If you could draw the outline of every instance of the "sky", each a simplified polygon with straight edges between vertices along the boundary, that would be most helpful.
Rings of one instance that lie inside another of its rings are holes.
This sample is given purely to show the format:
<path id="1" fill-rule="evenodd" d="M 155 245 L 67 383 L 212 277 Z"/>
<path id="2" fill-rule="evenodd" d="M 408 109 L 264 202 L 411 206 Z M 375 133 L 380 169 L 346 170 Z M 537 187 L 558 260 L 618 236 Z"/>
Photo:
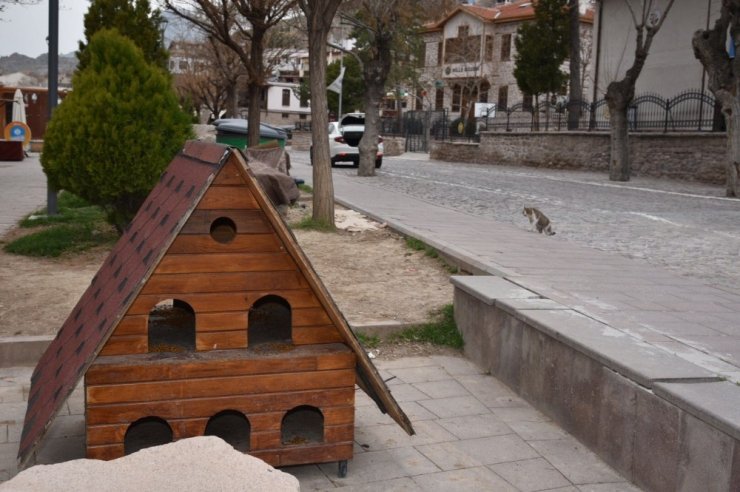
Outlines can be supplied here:
<path id="1" fill-rule="evenodd" d="M 0 56 L 6 56 L 15 52 L 23 54 L 34 58 L 47 52 L 48 20 L 49 0 L 42 0 L 35 5 L 29 5 L 23 6 L 4 1 L 5 9 L 0 15 Z M 83 19 L 89 5 L 89 0 L 59 0 L 59 54 L 65 54 L 78 50 L 78 41 L 84 38 Z"/>

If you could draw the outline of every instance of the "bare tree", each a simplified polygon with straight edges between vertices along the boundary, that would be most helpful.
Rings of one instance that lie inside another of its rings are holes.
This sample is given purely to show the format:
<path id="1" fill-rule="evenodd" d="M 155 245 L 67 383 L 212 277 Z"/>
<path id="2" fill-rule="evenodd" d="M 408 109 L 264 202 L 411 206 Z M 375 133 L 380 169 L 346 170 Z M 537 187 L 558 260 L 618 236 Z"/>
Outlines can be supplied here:
<path id="1" fill-rule="evenodd" d="M 268 31 L 282 20 L 296 6 L 296 0 L 163 0 L 167 8 L 176 15 L 188 21 L 205 33 L 235 52 L 241 61 L 248 76 L 248 142 L 259 142 L 260 126 L 260 110 L 262 89 L 266 86 L 268 71 L 265 66 L 265 44 Z"/>
<path id="2" fill-rule="evenodd" d="M 365 120 L 365 130 L 358 147 L 360 158 L 358 169 L 358 176 L 374 176 L 379 137 L 380 107 L 394 60 L 402 58 L 414 47 L 411 41 L 416 37 L 412 35 L 417 26 L 418 12 L 418 2 L 413 0 L 359 0 L 353 7 L 354 14 L 342 16 L 354 26 L 353 35 L 357 41 L 355 51 L 361 63 L 365 87 L 364 98 Z"/>
<path id="3" fill-rule="evenodd" d="M 243 75 L 243 71 L 239 57 L 232 51 L 213 38 L 208 38 L 205 43 L 198 43 L 176 42 L 175 46 L 179 46 L 189 51 L 190 63 L 185 71 L 174 76 L 175 87 L 181 99 L 188 99 L 199 109 L 205 106 L 217 119 L 223 109 L 228 109 L 231 114 L 236 114 L 236 94 L 239 77 Z"/>
<path id="4" fill-rule="evenodd" d="M 628 125 L 627 113 L 630 104 L 634 98 L 636 82 L 645 64 L 654 36 L 658 33 L 675 0 L 666 0 L 662 13 L 659 9 L 660 0 L 623 0 L 631 16 L 636 33 L 636 43 L 633 63 L 621 80 L 613 81 L 608 85 L 605 97 L 608 105 L 611 129 L 610 136 L 611 152 L 609 170 L 609 179 L 615 181 L 626 181 L 630 179 L 631 167 L 629 158 Z"/>
<path id="5" fill-rule="evenodd" d="M 739 197 L 738 180 L 740 169 L 740 57 L 730 57 L 727 51 L 727 37 L 729 32 L 731 44 L 736 47 L 740 45 L 740 0 L 722 0 L 720 15 L 712 29 L 695 31 L 692 41 L 695 56 L 700 60 L 708 75 L 709 87 L 719 102 L 726 122 L 727 132 L 726 181 L 726 197 Z"/>
<path id="6" fill-rule="evenodd" d="M 328 110 L 326 88 L 327 42 L 333 19 L 342 0 L 298 0 L 298 4 L 306 19 L 308 39 L 311 98 L 311 120 L 313 144 L 313 220 L 334 227 L 334 196 L 328 138 Z"/>

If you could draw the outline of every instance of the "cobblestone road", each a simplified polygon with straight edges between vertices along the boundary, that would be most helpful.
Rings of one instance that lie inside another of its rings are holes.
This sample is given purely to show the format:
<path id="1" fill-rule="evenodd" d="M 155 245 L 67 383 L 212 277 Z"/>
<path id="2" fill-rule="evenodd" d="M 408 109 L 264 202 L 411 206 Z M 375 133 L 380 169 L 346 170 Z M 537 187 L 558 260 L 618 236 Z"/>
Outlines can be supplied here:
<path id="1" fill-rule="evenodd" d="M 400 191 L 414 197 L 470 214 L 488 217 L 528 229 L 527 219 L 520 214 L 523 206 L 536 206 L 551 218 L 557 235 L 546 240 L 569 241 L 601 250 L 644 259 L 651 263 L 736 292 L 740 289 L 740 200 L 725 199 L 723 187 L 662 179 L 636 178 L 626 183 L 610 182 L 605 174 L 589 172 L 545 170 L 522 167 L 497 166 L 429 161 L 426 154 L 407 154 L 386 159 L 374 182 L 380 187 Z M 292 159 L 299 164 L 309 162 L 307 153 L 291 152 Z M 356 169 L 336 168 L 334 172 L 356 175 Z"/>

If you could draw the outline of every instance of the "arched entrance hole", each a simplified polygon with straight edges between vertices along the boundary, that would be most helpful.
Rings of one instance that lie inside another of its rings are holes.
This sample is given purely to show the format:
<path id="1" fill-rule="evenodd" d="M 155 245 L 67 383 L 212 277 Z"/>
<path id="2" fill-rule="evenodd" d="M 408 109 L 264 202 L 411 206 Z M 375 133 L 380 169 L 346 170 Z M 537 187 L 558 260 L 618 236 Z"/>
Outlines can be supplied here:
<path id="1" fill-rule="evenodd" d="M 157 417 L 146 417 L 136 421 L 129 426 L 124 438 L 124 452 L 126 456 L 145 448 L 166 444 L 172 442 L 173 436 L 172 429 L 166 421 Z"/>
<path id="2" fill-rule="evenodd" d="M 301 445 L 311 443 L 319 443 L 324 441 L 324 417 L 322 413 L 318 408 L 311 406 L 300 406 L 289 410 L 283 418 L 281 426 L 281 440 L 283 445 Z"/>
<path id="3" fill-rule="evenodd" d="M 250 447 L 251 426 L 248 419 L 241 412 L 230 410 L 225 410 L 217 414 L 210 418 L 205 428 L 204 435 L 219 437 L 231 445 L 237 450 L 243 452 L 249 451 Z"/>
<path id="4" fill-rule="evenodd" d="M 148 328 L 148 342 L 149 352 L 183 352 L 195 350 L 195 312 L 189 304 L 176 298 L 159 302 L 149 313 Z"/>
<path id="5" fill-rule="evenodd" d="M 252 346 L 265 343 L 292 343 L 292 318 L 290 305 L 284 298 L 274 295 L 268 295 L 257 300 L 249 310 L 248 323 L 248 345 Z"/>

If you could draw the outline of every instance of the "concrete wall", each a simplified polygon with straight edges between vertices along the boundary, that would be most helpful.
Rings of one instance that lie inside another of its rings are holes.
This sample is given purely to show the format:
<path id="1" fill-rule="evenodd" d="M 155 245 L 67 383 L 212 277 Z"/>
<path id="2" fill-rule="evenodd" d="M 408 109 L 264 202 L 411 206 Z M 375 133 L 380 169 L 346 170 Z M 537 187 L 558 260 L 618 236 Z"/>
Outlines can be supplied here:
<path id="1" fill-rule="evenodd" d="M 548 299 L 544 299 L 501 278 L 477 276 L 473 277 L 453 277 L 455 319 L 465 341 L 465 354 L 483 370 L 488 371 L 560 425 L 628 479 L 647 491 L 740 491 L 740 421 L 736 409 L 740 407 L 740 388 L 666 352 L 651 350 L 630 337 L 613 335 L 617 331 Z"/>
<path id="2" fill-rule="evenodd" d="M 491 164 L 523 165 L 562 169 L 581 169 L 608 172 L 609 154 L 609 135 L 605 133 L 575 132 L 564 133 L 528 132 L 516 133 L 482 132 L 479 144 L 444 142 L 434 142 L 429 156 L 433 159 Z M 726 137 L 724 133 L 635 133 L 630 135 L 630 150 L 632 162 L 632 174 L 690 180 L 721 184 L 725 182 L 724 160 L 726 155 Z"/>

